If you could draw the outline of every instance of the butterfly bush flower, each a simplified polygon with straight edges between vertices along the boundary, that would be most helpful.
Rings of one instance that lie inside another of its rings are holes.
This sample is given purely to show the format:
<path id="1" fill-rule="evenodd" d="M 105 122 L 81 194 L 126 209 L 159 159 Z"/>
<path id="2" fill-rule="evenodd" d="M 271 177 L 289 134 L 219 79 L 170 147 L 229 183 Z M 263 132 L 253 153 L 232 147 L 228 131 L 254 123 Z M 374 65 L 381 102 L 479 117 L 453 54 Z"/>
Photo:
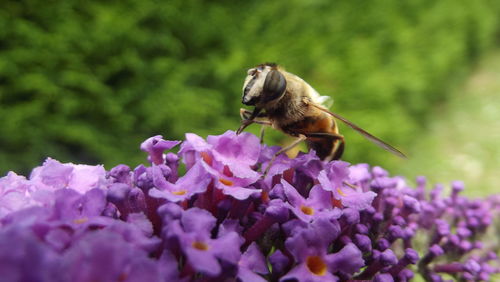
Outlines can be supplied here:
<path id="1" fill-rule="evenodd" d="M 253 242 L 241 256 L 238 265 L 238 275 L 237 277 L 243 281 L 253 281 L 257 282 L 262 281 L 266 281 L 261 275 L 267 275 L 269 272 L 268 268 L 266 264 L 266 259 L 255 242 Z"/>
<path id="2" fill-rule="evenodd" d="M 212 238 L 211 230 L 216 226 L 216 220 L 208 211 L 196 208 L 192 208 L 182 213 L 181 218 L 170 223 L 163 234 L 168 241 L 176 241 L 180 250 L 187 259 L 186 263 L 197 272 L 199 272 L 211 277 L 215 277 L 221 275 L 223 263 L 236 265 L 241 255 L 239 248 L 243 241 L 236 232 L 229 232 L 217 238 Z"/>
<path id="3" fill-rule="evenodd" d="M 430 187 L 425 177 L 417 177 L 415 186 L 401 176 L 393 176 L 381 167 L 337 161 L 322 162 L 313 151 L 298 154 L 294 159 L 282 154 L 272 158 L 282 148 L 263 145 L 253 134 L 228 131 L 220 135 L 201 137 L 188 132 L 184 141 L 165 140 L 160 134 L 145 140 L 139 147 L 147 154 L 145 163 L 133 168 L 123 163 L 106 171 L 103 166 L 65 163 L 49 158 L 27 177 L 10 172 L 0 180 L 0 280 L 5 281 L 329 281 L 409 281 L 416 277 L 428 281 L 493 281 L 500 271 L 498 252 L 500 246 L 499 235 L 500 195 L 493 195 L 484 199 L 471 199 L 460 195 L 465 188 L 462 182 L 456 181 L 449 187 L 439 184 Z"/>
<path id="4" fill-rule="evenodd" d="M 103 184 L 105 175 L 105 170 L 103 166 L 92 166 L 79 164 L 77 165 L 70 163 L 63 164 L 55 160 L 48 158 L 43 165 L 34 169 L 30 176 L 30 181 L 41 188 L 49 190 L 55 190 L 63 188 L 68 188 L 83 193 L 91 189 L 100 187 Z"/>
<path id="5" fill-rule="evenodd" d="M 260 193 L 260 189 L 257 189 L 252 186 L 260 177 L 260 173 L 251 167 L 256 164 L 258 159 L 260 150 L 260 142 L 257 137 L 248 133 L 243 133 L 237 136 L 233 131 L 228 131 L 220 136 L 209 136 L 206 142 L 199 137 L 192 134 L 186 136 L 187 141 L 183 145 L 179 153 L 185 156 L 187 167 L 193 166 L 196 160 L 200 160 L 204 168 L 212 177 L 215 188 L 221 190 L 223 194 L 231 196 L 239 200 L 244 200 L 253 195 Z"/>
<path id="6" fill-rule="evenodd" d="M 294 187 L 289 184 L 286 180 L 282 180 L 281 184 L 283 185 L 284 190 L 287 200 L 286 206 L 294 213 L 294 215 L 298 218 L 306 222 L 310 222 L 315 218 L 326 215 L 337 218 L 340 216 L 340 211 L 336 208 L 332 207 L 331 202 L 331 193 L 323 189 L 318 185 L 312 187 L 309 194 L 309 198 L 306 199 L 301 196 Z"/>
<path id="7" fill-rule="evenodd" d="M 348 180 L 349 172 L 348 163 L 340 161 L 326 163 L 324 170 L 321 171 L 318 176 L 318 180 L 324 190 L 333 192 L 334 198 L 341 206 L 353 208 L 360 210 L 368 208 L 376 195 L 374 192 L 370 191 L 365 192 L 360 189 L 345 182 Z"/>
<path id="8" fill-rule="evenodd" d="M 42 165 L 33 169 L 29 179 L 18 175 L 13 172 L 9 172 L 6 176 L 0 179 L 0 218 L 12 212 L 33 206 L 43 206 L 52 205 L 55 199 L 54 193 L 62 189 L 70 189 L 79 193 L 83 194 L 95 188 L 105 188 L 105 178 L 106 172 L 102 166 L 77 165 L 70 163 L 63 164 L 55 160 L 48 158 Z"/>
<path id="9" fill-rule="evenodd" d="M 149 196 L 156 198 L 162 198 L 172 202 L 177 202 L 186 200 L 190 198 L 195 194 L 205 192 L 209 183 L 210 183 L 211 179 L 210 175 L 205 171 L 201 163 L 197 163 L 189 169 L 185 175 L 177 180 L 176 183 L 171 183 L 165 178 L 161 168 L 157 166 L 153 167 L 153 183 L 157 188 L 152 188 L 149 192 Z"/>
<path id="10" fill-rule="evenodd" d="M 13 172 L 9 172 L 6 177 L 0 178 L 0 218 L 14 211 L 20 210 L 27 207 L 31 206 L 36 205 L 36 201 L 31 197 L 32 193 L 37 189 L 33 189 L 33 185 L 23 176 L 20 176 Z"/>
<path id="11" fill-rule="evenodd" d="M 293 279 L 300 281 L 338 281 L 338 277 L 334 274 L 340 273 L 349 275 L 358 271 L 364 264 L 361 251 L 356 246 L 351 243 L 346 244 L 341 250 L 335 253 L 328 253 L 328 247 L 332 241 L 336 239 L 340 232 L 339 226 L 325 217 L 320 217 L 305 227 L 297 227 L 291 236 L 286 240 L 285 245 L 292 255 L 296 265 L 291 271 L 282 278 L 282 280 Z"/>
<path id="12" fill-rule="evenodd" d="M 66 281 L 162 281 L 160 263 L 156 260 L 149 258 L 146 252 L 136 246 L 131 242 L 128 242 L 119 234 L 110 230 L 105 229 L 87 233 L 73 243 L 73 245 L 61 255 L 62 262 L 60 266 L 61 270 L 60 279 Z"/>
<path id="13" fill-rule="evenodd" d="M 156 135 L 158 136 L 151 137 L 146 140 L 140 145 L 140 149 L 148 153 L 148 160 L 152 163 L 157 165 L 164 164 L 166 156 L 164 155 L 164 151 L 169 150 L 182 142 L 178 141 L 174 141 L 164 140 L 161 135 Z"/>

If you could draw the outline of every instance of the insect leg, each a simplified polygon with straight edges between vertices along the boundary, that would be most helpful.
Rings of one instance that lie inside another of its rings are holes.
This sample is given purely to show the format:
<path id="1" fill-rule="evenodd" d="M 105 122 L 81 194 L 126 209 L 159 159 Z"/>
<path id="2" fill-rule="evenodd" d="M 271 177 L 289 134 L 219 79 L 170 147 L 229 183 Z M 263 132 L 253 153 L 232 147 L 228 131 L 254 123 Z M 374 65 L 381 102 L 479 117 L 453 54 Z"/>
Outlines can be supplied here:
<path id="1" fill-rule="evenodd" d="M 240 108 L 240 117 L 243 119 L 241 120 L 252 119 L 251 117 L 253 113 L 254 112 L 243 108 Z M 259 109 L 259 111 L 254 118 L 265 118 L 266 116 L 266 114 L 262 112 L 261 113 Z"/>
<path id="2" fill-rule="evenodd" d="M 283 153 L 288 151 L 296 146 L 301 142 L 307 139 L 308 138 L 304 135 L 300 134 L 296 140 L 286 147 L 285 147 L 281 149 L 273 155 L 273 156 L 269 162 L 263 175 L 262 178 L 265 178 L 269 171 L 273 163 L 277 156 Z"/>
<path id="3" fill-rule="evenodd" d="M 319 133 L 310 133 L 304 134 L 309 138 L 323 138 L 332 142 L 338 140 L 339 142 L 335 148 L 333 148 L 331 153 L 323 159 L 328 161 L 333 160 L 339 160 L 342 155 L 345 147 L 345 143 L 344 138 L 343 136 L 339 134 L 322 132 L 317 132 Z"/>
<path id="4" fill-rule="evenodd" d="M 240 108 L 240 116 L 242 120 L 246 120 L 249 119 L 252 113 L 252 111 L 242 108 Z"/>
<path id="5" fill-rule="evenodd" d="M 263 144 L 264 140 L 265 126 L 271 126 L 272 124 L 271 122 L 264 119 L 259 123 L 258 121 L 254 120 L 254 123 L 257 123 L 262 125 L 260 132 L 260 143 Z M 253 112 L 246 109 L 242 108 L 240 110 L 240 115 L 243 120 L 245 120 L 249 119 L 252 113 Z M 265 113 L 259 113 L 257 116 L 257 118 L 264 118 L 266 117 Z"/>
<path id="6" fill-rule="evenodd" d="M 272 123 L 268 120 L 254 120 L 251 122 L 265 126 L 272 126 Z"/>
<path id="7" fill-rule="evenodd" d="M 244 109 L 240 109 L 240 116 L 242 117 L 241 126 L 237 129 L 237 134 L 240 134 L 245 128 L 253 123 L 255 123 L 263 125 L 271 126 L 272 124 L 270 121 L 265 118 L 265 114 L 261 113 L 261 109 L 259 108 L 255 108 L 253 112 Z M 260 118 L 257 121 L 256 118 Z"/>
<path id="8" fill-rule="evenodd" d="M 245 128 L 254 122 L 254 118 L 258 115 L 261 110 L 261 109 L 256 107 L 254 110 L 247 119 L 243 119 L 240 126 L 237 131 L 236 134 L 240 134 Z M 242 109 L 240 109 L 240 114 L 242 117 L 243 118 L 245 117 L 246 110 Z"/>
<path id="9" fill-rule="evenodd" d="M 255 120 L 245 119 L 247 120 L 242 120 L 242 123 L 240 127 L 237 131 L 237 134 L 240 134 L 245 128 L 253 123 L 259 124 L 265 126 L 271 126 L 272 124 L 270 121 L 266 120 Z M 261 144 L 262 142 L 263 134 L 263 130 L 261 130 Z"/>
<path id="10" fill-rule="evenodd" d="M 262 125 L 260 131 L 260 144 L 263 144 L 264 142 L 264 141 L 265 125 Z"/>

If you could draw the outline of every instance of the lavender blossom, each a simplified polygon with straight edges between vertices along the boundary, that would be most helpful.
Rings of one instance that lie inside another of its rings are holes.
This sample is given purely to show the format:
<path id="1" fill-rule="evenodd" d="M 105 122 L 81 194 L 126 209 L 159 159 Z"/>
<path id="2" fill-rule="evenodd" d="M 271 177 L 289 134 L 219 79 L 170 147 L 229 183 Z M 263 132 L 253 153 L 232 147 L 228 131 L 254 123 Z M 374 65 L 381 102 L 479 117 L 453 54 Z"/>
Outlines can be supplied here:
<path id="1" fill-rule="evenodd" d="M 148 153 L 148 159 L 154 164 L 159 165 L 165 163 L 165 157 L 163 152 L 171 149 L 182 142 L 179 141 L 172 141 L 164 140 L 161 135 L 156 135 L 158 136 L 151 137 L 146 140 L 140 145 L 140 149 Z"/>
<path id="2" fill-rule="evenodd" d="M 402 177 L 392 176 L 381 167 L 337 161 L 322 162 L 313 151 L 298 154 L 293 160 L 282 154 L 270 161 L 280 148 L 263 145 L 253 134 L 228 131 L 221 135 L 209 136 L 206 140 L 189 132 L 178 153 L 167 152 L 182 142 L 165 140 L 159 135 L 149 138 L 139 147 L 148 154 L 147 161 L 133 169 L 123 164 L 106 171 L 102 166 L 62 163 L 49 158 L 32 172 L 29 179 L 11 172 L 0 179 L 0 281 L 226 281 L 357 281 L 409 281 L 417 276 L 429 281 L 444 281 L 450 277 L 459 281 L 492 281 L 500 271 L 498 234 L 499 230 L 500 195 L 474 200 L 461 196 L 465 184 L 457 181 L 451 184 L 451 194 L 445 194 L 446 186 L 439 184 L 428 190 L 426 177 L 417 177 L 415 188 Z"/>
<path id="3" fill-rule="evenodd" d="M 265 275 L 269 273 L 268 266 L 267 268 L 265 257 L 263 256 L 256 243 L 252 243 L 242 255 L 239 262 L 238 278 L 244 281 L 256 281 L 254 282 L 262 281 L 266 281 L 261 275 Z"/>
<path id="4" fill-rule="evenodd" d="M 6 177 L 0 178 L 0 218 L 12 212 L 35 205 L 36 205 L 36 201 L 30 196 L 37 189 L 33 189 L 33 185 L 23 176 L 19 176 L 13 172 L 9 172 Z"/>
<path id="5" fill-rule="evenodd" d="M 357 272 L 364 264 L 361 251 L 357 247 L 352 244 L 348 244 L 337 253 L 328 254 L 327 249 L 332 240 L 336 239 L 337 234 L 329 232 L 337 229 L 332 224 L 328 218 L 318 218 L 309 226 L 295 232 L 285 243 L 288 250 L 292 253 L 296 266 L 287 274 L 282 278 L 283 280 L 295 278 L 299 281 L 336 281 L 340 278 L 333 274 L 339 272 L 350 274 Z"/>
<path id="6" fill-rule="evenodd" d="M 43 165 L 34 169 L 30 176 L 30 182 L 40 187 L 41 189 L 54 190 L 65 188 L 73 189 L 81 193 L 84 193 L 89 190 L 94 188 L 98 188 L 103 184 L 106 173 L 103 166 L 92 166 L 79 164 L 75 165 L 71 163 L 63 164 L 55 160 L 48 158 Z"/>
<path id="7" fill-rule="evenodd" d="M 288 201 L 286 205 L 298 218 L 306 222 L 310 222 L 316 218 L 323 216 L 328 216 L 336 218 L 340 217 L 340 210 L 331 206 L 331 193 L 322 189 L 319 185 L 312 187 L 309 194 L 309 198 L 306 199 L 301 196 L 294 187 L 289 184 L 286 180 L 282 180 L 281 182 L 283 186 L 286 197 Z"/>
<path id="8" fill-rule="evenodd" d="M 218 238 L 211 239 L 211 231 L 215 226 L 215 219 L 211 214 L 204 210 L 193 208 L 185 211 L 180 219 L 169 224 L 168 228 L 165 235 L 169 240 L 176 239 L 182 252 L 184 253 L 190 266 L 197 271 L 212 277 L 220 275 L 224 266 L 219 260 L 236 265 L 241 255 L 239 248 L 242 242 L 238 234 L 234 232 L 230 232 Z"/>
<path id="9" fill-rule="evenodd" d="M 162 173 L 161 169 L 157 166 L 153 166 L 153 182 L 156 188 L 149 190 L 149 196 L 156 198 L 162 198 L 172 202 L 176 202 L 183 201 L 190 198 L 195 194 L 205 192 L 211 180 L 209 175 L 202 167 L 201 163 L 197 163 L 182 177 L 175 183 L 169 183 Z"/>
<path id="10" fill-rule="evenodd" d="M 348 179 L 349 171 L 347 162 L 335 161 L 327 164 L 324 170 L 319 173 L 318 180 L 319 182 L 326 191 L 332 191 L 335 199 L 339 201 L 343 207 L 348 207 L 363 210 L 369 207 L 376 194 L 372 191 L 364 192 L 358 187 L 350 186 L 345 183 Z"/>
<path id="11" fill-rule="evenodd" d="M 115 281 L 119 280 L 128 281 L 162 281 L 160 265 L 158 261 L 149 258 L 146 252 L 138 248 L 131 243 L 126 241 L 120 236 L 113 231 L 101 230 L 89 233 L 80 238 L 61 256 L 62 260 L 60 277 L 62 281 Z"/>

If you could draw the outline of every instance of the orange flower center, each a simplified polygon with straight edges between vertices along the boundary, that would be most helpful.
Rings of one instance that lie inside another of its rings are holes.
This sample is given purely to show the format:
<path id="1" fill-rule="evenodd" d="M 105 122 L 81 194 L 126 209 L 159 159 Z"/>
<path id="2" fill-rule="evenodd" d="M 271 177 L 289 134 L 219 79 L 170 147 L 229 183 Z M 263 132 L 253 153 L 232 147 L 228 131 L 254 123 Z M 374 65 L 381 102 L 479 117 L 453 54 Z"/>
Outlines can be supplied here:
<path id="1" fill-rule="evenodd" d="M 337 188 L 337 192 L 342 196 L 346 196 L 346 194 L 339 188 Z"/>
<path id="2" fill-rule="evenodd" d="M 209 248 L 209 246 L 203 242 L 198 241 L 194 241 L 192 244 L 193 248 L 203 251 L 207 251 Z"/>
<path id="3" fill-rule="evenodd" d="M 175 191 L 171 193 L 174 195 L 185 195 L 187 192 L 187 190 L 178 190 L 180 191 Z"/>
<path id="4" fill-rule="evenodd" d="M 322 276 L 326 274 L 327 270 L 327 266 L 321 257 L 317 256 L 308 256 L 306 260 L 306 264 L 309 271 L 314 274 L 320 276 Z"/>
<path id="5" fill-rule="evenodd" d="M 212 164 L 212 157 L 206 152 L 201 152 L 200 154 L 202 158 L 207 164 L 211 166 Z"/>
<path id="6" fill-rule="evenodd" d="M 233 184 L 233 182 L 229 180 L 221 178 L 220 177 L 219 182 L 220 182 L 225 185 L 230 186 L 234 185 Z"/>
<path id="7" fill-rule="evenodd" d="M 73 223 L 78 224 L 82 224 L 88 221 L 88 218 L 86 217 L 82 217 L 84 218 L 81 218 L 73 220 Z"/>
<path id="8" fill-rule="evenodd" d="M 302 205 L 301 208 L 300 208 L 303 213 L 307 215 L 313 215 L 314 213 L 314 209 L 308 206 L 306 206 Z"/>

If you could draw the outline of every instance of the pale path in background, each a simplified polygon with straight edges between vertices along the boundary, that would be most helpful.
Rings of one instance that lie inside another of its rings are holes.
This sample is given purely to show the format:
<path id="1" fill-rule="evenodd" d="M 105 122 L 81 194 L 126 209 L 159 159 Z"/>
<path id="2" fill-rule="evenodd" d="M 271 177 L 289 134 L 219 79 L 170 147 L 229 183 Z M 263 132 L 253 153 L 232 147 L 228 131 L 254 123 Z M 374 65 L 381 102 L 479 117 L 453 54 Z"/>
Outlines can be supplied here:
<path id="1" fill-rule="evenodd" d="M 485 56 L 476 67 L 462 87 L 452 92 L 449 101 L 437 109 L 428 133 L 409 151 L 410 158 L 406 164 L 393 173 L 405 175 L 426 175 L 431 183 L 442 183 L 448 185 L 451 180 L 461 180 L 465 182 L 466 186 L 464 193 L 470 196 L 484 196 L 495 193 L 500 193 L 498 186 L 500 178 L 500 49 Z"/>

